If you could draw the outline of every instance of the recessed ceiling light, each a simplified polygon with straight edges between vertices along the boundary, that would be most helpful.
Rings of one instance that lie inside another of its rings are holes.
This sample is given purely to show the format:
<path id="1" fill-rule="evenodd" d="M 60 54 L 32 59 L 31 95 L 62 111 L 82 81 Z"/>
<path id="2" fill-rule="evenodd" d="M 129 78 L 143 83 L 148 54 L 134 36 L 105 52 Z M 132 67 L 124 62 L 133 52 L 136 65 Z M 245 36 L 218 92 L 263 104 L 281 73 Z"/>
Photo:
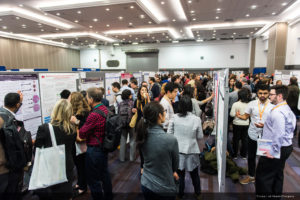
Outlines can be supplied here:
<path id="1" fill-rule="evenodd" d="M 93 21 L 96 22 L 99 20 L 96 18 L 94 18 Z"/>
<path id="2" fill-rule="evenodd" d="M 253 32 L 250 32 L 250 34 L 253 34 Z"/>
<path id="3" fill-rule="evenodd" d="M 233 34 L 234 35 L 236 35 L 235 31 Z"/>
<path id="4" fill-rule="evenodd" d="M 203 42 L 203 39 L 197 39 L 196 42 Z"/>
<path id="5" fill-rule="evenodd" d="M 253 29 L 256 30 L 258 30 L 258 28 Z"/>
<path id="6" fill-rule="evenodd" d="M 247 37 L 250 37 L 250 35 L 247 35 Z"/>
<path id="7" fill-rule="evenodd" d="M 129 35 L 129 37 L 132 37 L 132 35 Z"/>
<path id="8" fill-rule="evenodd" d="M 169 38 L 169 36 L 166 36 L 166 38 Z"/>
<path id="9" fill-rule="evenodd" d="M 56 27 L 56 31 L 59 31 L 58 27 L 57 29 Z"/>
<path id="10" fill-rule="evenodd" d="M 134 9 L 134 6 L 130 6 L 131 9 Z"/>
<path id="11" fill-rule="evenodd" d="M 251 15 L 247 14 L 244 16 L 248 17 Z"/>
<path id="12" fill-rule="evenodd" d="M 118 35 L 114 36 L 117 38 L 118 38 Z"/>
<path id="13" fill-rule="evenodd" d="M 7 29 L 7 26 L 2 26 L 3 29 Z"/>
<path id="14" fill-rule="evenodd" d="M 141 16 L 140 14 L 140 18 L 143 19 L 145 18 L 145 15 L 142 14 Z"/>
<path id="15" fill-rule="evenodd" d="M 43 14 L 46 16 L 49 14 L 45 13 Z"/>
<path id="16" fill-rule="evenodd" d="M 132 45 L 138 45 L 138 42 L 133 42 Z"/>
<path id="17" fill-rule="evenodd" d="M 149 20 L 148 24 L 152 24 L 151 20 L 150 22 Z"/>
<path id="18" fill-rule="evenodd" d="M 104 9 L 107 11 L 110 11 L 110 9 L 108 8 Z"/>
<path id="19" fill-rule="evenodd" d="M 275 11 L 274 13 L 273 11 L 272 15 L 276 15 Z"/>
<path id="20" fill-rule="evenodd" d="M 191 19 L 194 21 L 196 21 L 196 18 Z"/>
<path id="21" fill-rule="evenodd" d="M 38 23 L 38 26 L 42 26 L 42 24 L 40 23 Z"/>
<path id="22" fill-rule="evenodd" d="M 125 41 L 125 38 L 121 39 L 124 41 Z"/>
<path id="23" fill-rule="evenodd" d="M 22 24 L 22 26 L 26 26 L 26 24 Z"/>
<path id="24" fill-rule="evenodd" d="M 23 4 L 19 4 L 19 7 L 23 7 Z"/>
<path id="25" fill-rule="evenodd" d="M 123 20 L 123 17 L 121 16 L 118 17 L 119 20 Z"/>
<path id="26" fill-rule="evenodd" d="M 138 38 L 134 38 L 137 40 L 138 40 Z"/>
<path id="27" fill-rule="evenodd" d="M 193 3 L 191 2 L 193 1 L 189 0 L 188 3 Z"/>
<path id="28" fill-rule="evenodd" d="M 79 9 L 77 12 L 77 14 L 81 14 L 82 13 Z"/>
<path id="29" fill-rule="evenodd" d="M 280 5 L 285 6 L 287 5 L 287 2 L 285 2 Z"/>
<path id="30" fill-rule="evenodd" d="M 77 23 L 80 21 L 76 20 L 73 22 Z"/>
<path id="31" fill-rule="evenodd" d="M 213 37 L 214 36 L 217 34 L 213 33 Z"/>
<path id="32" fill-rule="evenodd" d="M 161 4 L 164 5 L 166 3 L 163 1 L 161 1 Z"/>
<path id="33" fill-rule="evenodd" d="M 174 22 L 176 22 L 176 19 L 171 20 Z"/>
<path id="34" fill-rule="evenodd" d="M 181 33 L 184 31 L 180 30 Z"/>
<path id="35" fill-rule="evenodd" d="M 134 24 L 130 22 L 129 21 L 129 26 L 132 26 Z"/>
<path id="36" fill-rule="evenodd" d="M 253 5 L 252 4 L 251 9 L 256 9 L 257 7 L 257 5 Z"/>
<path id="37" fill-rule="evenodd" d="M 17 16 L 16 19 L 17 20 L 21 19 Z M 2 20 L 3 19 L 0 20 L 1 22 Z"/>
<path id="38" fill-rule="evenodd" d="M 200 37 L 200 35 L 197 35 L 197 37 Z"/>
<path id="39" fill-rule="evenodd" d="M 88 40 L 85 40 L 85 42 L 88 42 Z"/>
<path id="40" fill-rule="evenodd" d="M 216 16 L 215 19 L 219 19 L 219 16 Z"/>
<path id="41" fill-rule="evenodd" d="M 41 29 L 42 32 L 44 32 L 44 29 Z"/>
<path id="42" fill-rule="evenodd" d="M 192 13 L 192 14 L 196 12 L 193 10 L 189 12 Z"/>
<path id="43" fill-rule="evenodd" d="M 216 31 L 217 30 L 213 30 L 214 34 Z"/>
<path id="44" fill-rule="evenodd" d="M 221 11 L 221 8 L 218 8 L 215 10 L 220 11 Z"/>
<path id="45" fill-rule="evenodd" d="M 155 39 L 154 35 L 152 38 L 153 39 Z"/>
<path id="46" fill-rule="evenodd" d="M 215 39 L 214 35 L 212 38 Z"/>
<path id="47" fill-rule="evenodd" d="M 93 28 L 93 26 L 89 26 L 89 28 Z"/>
<path id="48" fill-rule="evenodd" d="M 163 37 L 165 34 L 166 33 L 162 33 Z"/>
<path id="49" fill-rule="evenodd" d="M 57 16 L 60 16 L 60 13 L 56 13 Z"/>
<path id="50" fill-rule="evenodd" d="M 108 25 L 107 23 L 106 27 L 110 27 L 109 23 Z"/>

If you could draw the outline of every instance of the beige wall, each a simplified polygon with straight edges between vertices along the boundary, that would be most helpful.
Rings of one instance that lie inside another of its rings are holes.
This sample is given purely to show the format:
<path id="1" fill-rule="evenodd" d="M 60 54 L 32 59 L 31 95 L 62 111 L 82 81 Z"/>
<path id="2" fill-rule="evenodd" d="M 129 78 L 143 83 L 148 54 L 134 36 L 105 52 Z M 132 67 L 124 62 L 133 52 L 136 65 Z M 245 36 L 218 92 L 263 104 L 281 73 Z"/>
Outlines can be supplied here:
<path id="1" fill-rule="evenodd" d="M 80 51 L 78 50 L 69 49 L 53 46 L 40 44 L 18 40 L 13 39 L 9 39 L 0 37 L 0 66 L 6 66 L 7 69 L 27 69 L 42 68 L 47 68 L 51 71 L 71 71 L 73 67 L 80 67 Z"/>

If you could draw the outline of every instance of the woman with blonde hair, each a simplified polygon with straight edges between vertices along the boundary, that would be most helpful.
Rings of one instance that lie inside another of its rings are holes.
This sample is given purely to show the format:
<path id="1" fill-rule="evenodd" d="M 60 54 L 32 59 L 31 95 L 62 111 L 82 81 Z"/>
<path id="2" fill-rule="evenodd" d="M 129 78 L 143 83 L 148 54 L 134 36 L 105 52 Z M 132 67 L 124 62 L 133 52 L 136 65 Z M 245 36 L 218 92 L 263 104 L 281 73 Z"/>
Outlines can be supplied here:
<path id="1" fill-rule="evenodd" d="M 40 199 L 71 199 L 73 194 L 72 185 L 74 163 L 73 160 L 72 152 L 74 152 L 76 136 L 75 132 L 76 132 L 75 126 L 70 121 L 72 114 L 72 107 L 69 101 L 65 99 L 60 99 L 56 104 L 53 109 L 51 116 L 51 122 L 50 122 L 53 127 L 57 145 L 65 145 L 66 169 L 66 173 L 68 182 L 63 183 L 59 184 L 49 187 L 45 190 L 38 191 L 39 196 L 40 194 Z M 42 125 L 38 128 L 36 139 L 35 146 L 39 148 L 43 148 L 52 147 L 51 137 L 50 135 L 49 126 L 47 123 Z"/>
<path id="2" fill-rule="evenodd" d="M 77 191 L 77 195 L 84 194 L 87 190 L 87 185 L 85 169 L 85 162 L 86 152 L 87 148 L 85 140 L 79 138 L 79 130 L 84 124 L 88 116 L 91 109 L 90 108 L 86 100 L 83 95 L 79 92 L 72 92 L 70 96 L 70 102 L 72 106 L 72 111 L 73 109 L 72 115 L 75 116 L 74 123 L 75 121 L 76 127 L 77 136 L 76 139 L 76 156 L 74 157 L 74 161 L 76 166 L 78 178 L 78 180 L 77 184 L 75 188 Z"/>

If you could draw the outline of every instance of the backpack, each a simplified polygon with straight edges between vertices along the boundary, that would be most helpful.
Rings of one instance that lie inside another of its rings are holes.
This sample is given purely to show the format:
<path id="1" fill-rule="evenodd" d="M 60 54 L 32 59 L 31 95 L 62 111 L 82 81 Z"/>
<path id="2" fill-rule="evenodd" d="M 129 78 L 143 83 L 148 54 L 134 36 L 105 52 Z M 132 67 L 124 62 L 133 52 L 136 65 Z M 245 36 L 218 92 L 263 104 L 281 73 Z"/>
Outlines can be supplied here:
<path id="1" fill-rule="evenodd" d="M 6 161 L 6 166 L 9 170 L 14 171 L 23 170 L 23 168 L 27 165 L 25 152 L 24 149 L 24 144 L 17 129 L 17 127 L 15 123 L 16 122 L 15 118 L 10 117 L 5 113 L 1 112 L 0 115 L 4 121 L 4 125 L 2 129 L 1 130 L 1 135 L 2 135 L 1 139 L 4 149 L 7 162 Z"/>
<path id="2" fill-rule="evenodd" d="M 105 135 L 103 140 L 103 144 L 102 145 L 97 137 L 95 137 L 102 148 L 104 152 L 112 152 L 117 149 L 117 148 L 120 144 L 120 140 L 122 131 L 122 124 L 120 123 L 120 119 L 121 120 L 119 115 L 114 115 L 114 114 L 110 112 L 107 114 L 105 114 L 102 110 L 98 109 L 92 112 L 94 112 L 99 114 L 105 118 L 106 119 L 105 130 Z"/>
<path id="3" fill-rule="evenodd" d="M 128 128 L 129 126 L 130 120 L 131 122 L 132 114 L 133 102 L 131 101 L 122 101 L 119 106 L 119 109 L 118 110 L 121 122 L 123 128 Z"/>
<path id="4" fill-rule="evenodd" d="M 32 141 L 31 132 L 26 130 L 22 121 L 16 121 L 18 126 L 21 127 L 19 131 L 19 136 L 20 134 L 21 139 L 23 142 L 24 149 L 26 160 L 27 164 L 28 163 L 32 161 L 33 149 L 33 145 Z"/>

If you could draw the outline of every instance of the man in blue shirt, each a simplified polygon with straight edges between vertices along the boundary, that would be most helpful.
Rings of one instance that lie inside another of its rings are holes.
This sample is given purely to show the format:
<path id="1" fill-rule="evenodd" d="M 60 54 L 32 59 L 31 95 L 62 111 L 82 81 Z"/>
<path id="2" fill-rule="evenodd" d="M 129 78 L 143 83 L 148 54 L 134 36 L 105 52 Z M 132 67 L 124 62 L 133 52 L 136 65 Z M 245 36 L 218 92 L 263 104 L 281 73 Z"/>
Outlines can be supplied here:
<path id="1" fill-rule="evenodd" d="M 123 81 L 122 79 L 122 86 L 120 90 L 122 92 L 127 89 L 131 91 L 133 101 L 134 100 L 136 100 L 136 98 L 134 90 L 128 86 L 129 82 L 128 84 L 128 80 L 124 79 Z"/>
<path id="2" fill-rule="evenodd" d="M 265 156 L 261 156 L 259 160 L 256 172 L 256 193 L 258 198 L 262 197 L 262 198 L 266 195 L 280 195 L 282 194 L 284 175 L 283 173 L 286 161 L 292 152 L 293 151 L 292 140 L 296 123 L 296 118 L 290 108 L 287 104 L 286 100 L 288 95 L 288 90 L 287 86 L 282 85 L 280 86 L 273 86 L 270 91 L 269 98 L 270 100 L 275 106 L 271 111 L 264 124 L 260 123 L 255 125 L 259 127 L 263 127 L 263 134 L 262 139 L 272 140 L 271 150 L 269 152 L 265 152 Z M 280 152 L 280 158 L 278 159 L 273 157 Z"/>

